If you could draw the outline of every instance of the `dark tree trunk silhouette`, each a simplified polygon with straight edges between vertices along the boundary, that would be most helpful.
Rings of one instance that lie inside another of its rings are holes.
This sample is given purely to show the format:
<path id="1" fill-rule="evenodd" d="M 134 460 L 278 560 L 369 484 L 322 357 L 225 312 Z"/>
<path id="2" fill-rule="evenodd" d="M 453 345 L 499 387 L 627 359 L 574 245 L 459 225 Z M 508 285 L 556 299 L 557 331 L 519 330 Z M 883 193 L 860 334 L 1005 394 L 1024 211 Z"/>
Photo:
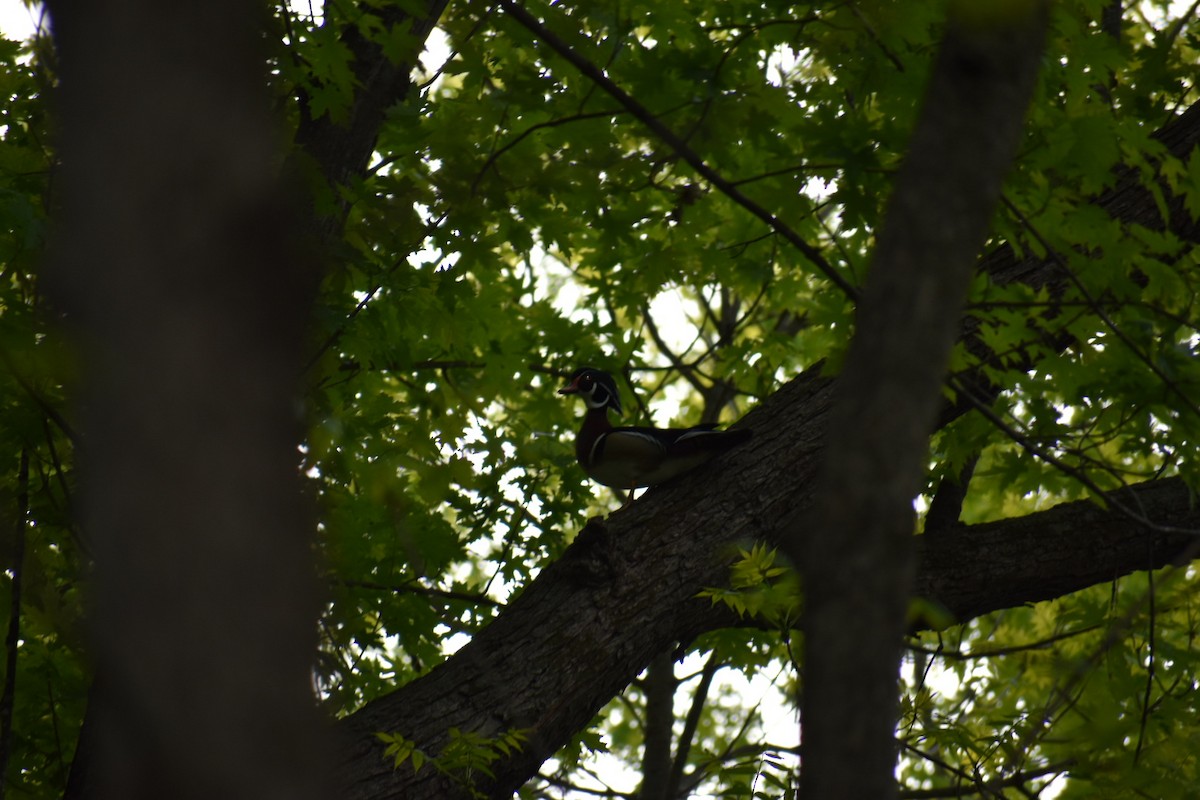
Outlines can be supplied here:
<path id="1" fill-rule="evenodd" d="M 271 117 L 261 34 L 265 13 L 251 3 L 209 0 L 194 3 L 108 2 L 50 4 L 61 79 L 61 213 L 48 278 L 83 360 L 80 412 L 83 528 L 96 562 L 90 585 L 90 652 L 96 676 L 79 764 L 70 790 L 94 797 L 326 797 L 329 746 L 311 696 L 311 666 L 317 643 L 312 621 L 320 608 L 311 556 L 312 521 L 295 464 L 302 427 L 295 405 L 302 351 L 319 270 L 277 166 L 279 127 Z"/>
<path id="2" fill-rule="evenodd" d="M 804 587 L 801 792 L 809 800 L 895 797 L 895 720 L 899 705 L 898 672 L 912 581 L 912 550 L 916 520 L 912 502 L 924 486 L 929 446 L 970 280 L 1022 134 L 1025 115 L 1040 66 L 1048 9 L 1034 2 L 1000 23 L 969 21 L 952 9 L 902 169 L 897 174 L 856 315 L 855 333 L 841 374 L 824 463 L 817 477 L 812 514 L 794 515 L 780 536 L 784 549 L 799 567 Z"/>

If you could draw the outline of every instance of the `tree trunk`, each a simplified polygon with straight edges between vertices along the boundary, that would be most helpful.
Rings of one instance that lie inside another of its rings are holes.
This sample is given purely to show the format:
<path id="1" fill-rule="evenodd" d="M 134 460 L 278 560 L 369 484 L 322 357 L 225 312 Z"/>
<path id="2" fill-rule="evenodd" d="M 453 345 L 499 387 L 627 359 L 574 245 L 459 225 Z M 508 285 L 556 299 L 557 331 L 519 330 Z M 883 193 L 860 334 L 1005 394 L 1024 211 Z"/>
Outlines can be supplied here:
<path id="1" fill-rule="evenodd" d="M 899 698 L 897 676 L 911 588 L 915 497 L 920 493 L 928 467 L 929 437 L 934 429 L 946 372 L 972 275 L 1021 136 L 1043 49 L 1048 8 L 1038 1 L 1004 13 L 1003 19 L 970 20 L 953 6 L 905 160 L 897 176 L 857 312 L 855 332 L 841 375 L 825 461 L 817 480 L 814 512 L 795 515 L 780 535 L 783 549 L 799 565 L 804 591 L 801 792 L 807 800 L 883 800 L 895 796 L 895 723 Z"/>
<path id="2" fill-rule="evenodd" d="M 319 270 L 277 170 L 279 128 L 271 117 L 258 6 L 229 0 L 50 3 L 61 79 L 62 213 L 47 278 L 78 342 L 83 375 L 81 460 L 83 524 L 96 559 L 90 588 L 90 652 L 97 677 L 84 752 L 73 786 L 93 798 L 327 797 L 329 748 L 310 690 L 319 603 L 311 552 L 312 523 L 296 464 L 302 429 L 295 404 L 306 327 Z"/>

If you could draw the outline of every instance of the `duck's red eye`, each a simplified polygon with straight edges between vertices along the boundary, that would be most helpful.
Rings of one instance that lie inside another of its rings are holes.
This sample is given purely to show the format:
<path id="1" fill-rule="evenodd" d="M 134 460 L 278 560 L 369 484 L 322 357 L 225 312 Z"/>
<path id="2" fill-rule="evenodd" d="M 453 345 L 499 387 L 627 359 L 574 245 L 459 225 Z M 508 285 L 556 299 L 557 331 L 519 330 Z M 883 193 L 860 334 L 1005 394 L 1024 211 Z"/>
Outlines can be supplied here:
<path id="1" fill-rule="evenodd" d="M 587 390 L 591 389 L 594 384 L 593 379 L 589 376 L 584 376 L 579 379 L 579 384 L 582 390 Z"/>

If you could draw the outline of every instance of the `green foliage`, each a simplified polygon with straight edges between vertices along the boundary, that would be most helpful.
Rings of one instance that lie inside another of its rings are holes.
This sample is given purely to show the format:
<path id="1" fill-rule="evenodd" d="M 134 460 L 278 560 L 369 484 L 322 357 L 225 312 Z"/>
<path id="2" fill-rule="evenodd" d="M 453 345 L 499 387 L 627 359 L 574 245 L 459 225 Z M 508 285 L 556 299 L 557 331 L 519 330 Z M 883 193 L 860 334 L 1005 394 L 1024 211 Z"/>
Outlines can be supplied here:
<path id="1" fill-rule="evenodd" d="M 392 760 L 394 768 L 398 769 L 409 761 L 414 772 L 419 772 L 427 763 L 469 791 L 473 797 L 487 797 L 474 787 L 478 776 L 495 777 L 488 765 L 503 757 L 508 757 L 521 750 L 528 738 L 528 730 L 512 729 L 494 737 L 487 737 L 475 732 L 464 732 L 455 727 L 448 730 L 449 740 L 436 757 L 429 757 L 411 741 L 397 733 L 380 732 L 375 735 L 385 746 L 384 757 Z"/>
<path id="2" fill-rule="evenodd" d="M 705 180 L 631 113 L 494 6 L 450 3 L 411 95 L 388 108 L 368 171 L 343 187 L 310 186 L 320 211 L 346 210 L 314 313 L 303 401 L 309 424 L 300 464 L 319 505 L 319 559 L 327 589 L 316 678 L 327 712 L 338 717 L 434 668 L 519 593 L 613 497 L 588 485 L 570 450 L 577 410 L 553 394 L 561 375 L 584 363 L 622 374 L 630 422 L 682 423 L 737 415 L 812 364 L 835 373 L 853 330 L 853 305 L 807 258 Z M 955 352 L 955 372 L 978 369 L 1002 391 L 986 405 L 1004 429 L 974 411 L 941 430 L 931 443 L 928 492 L 978 458 L 961 517 L 968 522 L 1001 519 L 1152 477 L 1177 474 L 1200 486 L 1197 248 L 1164 227 L 1169 215 L 1200 216 L 1200 154 L 1177 160 L 1151 133 L 1197 100 L 1195 22 L 1171 17 L 1166 1 L 1127 5 L 1117 36 L 1100 22 L 1108 0 L 1055 2 L 1050 49 L 1019 157 L 987 245 L 1056 264 L 1050 285 L 978 275 L 968 308 L 978 343 Z M 530 0 L 525 7 L 684 140 L 696 154 L 821 253 L 841 275 L 861 281 L 939 38 L 944 4 L 894 2 L 834 4 L 691 0 L 567 4 Z M 977 790 L 979 782 L 1018 780 L 992 792 L 1011 797 L 1054 780 L 1063 797 L 1196 796 L 1194 572 L 1136 577 L 915 638 L 899 735 L 905 746 L 898 773 L 908 788 Z M 52 50 L 1 42 L 0 59 L 0 441 L 9 457 L 0 475 L 1 521 L 26 497 L 23 562 L 5 539 L 0 616 L 7 620 L 17 575 L 22 585 L 12 753 L 6 784 L 18 798 L 60 794 L 84 710 L 89 671 L 82 651 L 80 581 L 88 566 L 87 536 L 74 525 L 75 483 L 70 360 L 43 305 L 41 285 L 54 143 L 46 95 L 54 80 Z M 695 692 L 707 658 L 720 670 L 704 701 L 686 766 L 697 792 L 743 797 L 782 796 L 796 760 L 745 699 L 794 697 L 799 647 L 776 631 L 736 629 L 705 634 L 686 648 L 679 700 Z M 270 32 L 271 87 L 290 132 L 312 120 L 347 120 L 357 87 L 346 31 L 368 38 L 399 63 L 414 46 L 406 26 L 388 26 L 389 0 L 327 5 L 321 18 L 277 6 Z M 644 738 L 644 687 L 635 683 L 552 761 L 527 796 L 552 796 L 600 768 L 618 776 L 638 765 Z M 794 587 L 768 547 L 754 543 L 734 558 L 730 581 L 701 595 L 778 630 L 794 619 Z M 480 776 L 523 741 L 516 730 L 494 738 L 457 731 L 435 756 L 396 734 L 380 734 L 395 765 Z M 1150 195 L 1156 212 L 1125 224 L 1106 213 L 1105 195 L 1127 182 Z M 30 462 L 22 492 L 21 454 Z"/>
<path id="3" fill-rule="evenodd" d="M 0 663 L 5 686 L 12 685 L 12 727 L 6 787 L 15 798 L 57 796 L 65 783 L 86 704 L 90 675 L 84 661 L 80 577 L 86 567 L 85 536 L 73 521 L 76 434 L 68 417 L 65 386 L 73 367 L 42 298 L 38 272 L 44 259 L 52 164 L 46 94 L 51 79 L 30 62 L 31 46 L 0 39 L 0 218 L 0 452 L 6 453 L 0 486 L 0 622 L 7 633 L 20 639 L 13 675 Z M 14 595 L 19 589 L 20 601 L 17 630 L 10 629 Z"/>
<path id="4" fill-rule="evenodd" d="M 750 759 L 725 766 L 720 769 L 717 776 L 723 788 L 720 796 L 724 798 L 752 798 L 756 800 L 772 800 L 776 798 L 793 796 L 798 787 L 791 765 L 776 753 L 769 751 L 765 751 Z"/>
<path id="5" fill-rule="evenodd" d="M 738 548 L 740 558 L 731 565 L 728 587 L 707 587 L 697 596 L 709 599 L 713 605 L 723 604 L 740 617 L 758 617 L 782 630 L 788 630 L 799 618 L 799 588 L 795 574 L 785 567 L 775 566 L 776 550 L 760 542 L 754 544 L 749 550 Z"/>
<path id="6" fill-rule="evenodd" d="M 1187 797 L 1200 780 L 1188 743 L 1194 741 L 1195 688 L 1200 684 L 1194 650 L 1196 626 L 1192 606 L 1196 577 L 1192 572 L 1156 572 L 1152 585 L 1143 577 L 1125 579 L 1111 587 L 1097 587 L 1056 601 L 1007 611 L 973 623 L 949 641 L 923 635 L 922 649 L 958 683 L 953 691 L 930 692 L 925 675 L 917 675 L 917 690 L 908 696 L 901 725 L 905 741 L 918 756 L 905 764 L 906 779 L 937 787 L 970 786 L 972 781 L 998 781 L 1023 772 L 1038 776 L 1070 772 L 1060 797 L 1130 797 L 1131 787 L 1155 797 Z M 935 682 L 948 683 L 943 674 Z"/>

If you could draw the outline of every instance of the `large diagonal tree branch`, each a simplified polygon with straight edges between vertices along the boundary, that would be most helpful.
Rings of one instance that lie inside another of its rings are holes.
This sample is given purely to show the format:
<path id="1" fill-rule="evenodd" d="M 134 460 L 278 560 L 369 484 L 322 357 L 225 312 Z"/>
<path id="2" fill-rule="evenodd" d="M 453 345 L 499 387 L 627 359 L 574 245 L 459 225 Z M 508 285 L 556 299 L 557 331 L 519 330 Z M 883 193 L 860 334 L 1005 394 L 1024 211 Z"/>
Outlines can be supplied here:
<path id="1" fill-rule="evenodd" d="M 945 536 L 916 538 L 918 569 L 913 595 L 933 601 L 957 621 L 965 621 L 990 612 L 1060 597 L 1138 571 L 1182 563 L 1200 556 L 1200 535 L 1185 532 L 1200 531 L 1200 510 L 1190 489 L 1178 477 L 1142 483 L 1109 495 L 1138 508 L 1158 525 L 1152 529 L 1139 524 L 1114 507 L 1104 508 L 1090 500 L 1067 503 L 1023 517 L 951 529 Z"/>
<path id="2" fill-rule="evenodd" d="M 811 503 L 811 485 L 832 403 L 834 381 L 810 373 L 785 386 L 742 420 L 758 434 L 748 445 L 683 480 L 652 491 L 627 510 L 590 524 L 561 559 L 550 566 L 491 624 L 448 661 L 424 677 L 372 703 L 342 722 L 348 743 L 341 775 L 346 798 L 449 798 L 465 796 L 453 781 L 427 766 L 416 775 L 409 764 L 393 770 L 374 734 L 398 731 L 433 756 L 445 745 L 450 727 L 492 736 L 511 729 L 526 729 L 531 736 L 524 751 L 492 765 L 497 780 L 478 784 L 493 797 L 505 797 L 536 773 L 538 766 L 579 730 L 659 652 L 713 628 L 735 623 L 730 615 L 695 597 L 702 587 L 724 584 L 735 543 L 773 537 L 781 520 L 795 507 Z M 916 591 L 962 621 L 980 613 L 1064 594 L 1134 571 L 1170 563 L 1195 542 L 1192 536 L 1145 531 L 1121 515 L 1082 501 L 1019 519 L 953 530 L 935 540 L 918 539 Z M 1180 482 L 1162 481 L 1131 490 L 1148 517 L 1175 527 L 1200 527 L 1200 516 Z"/>

